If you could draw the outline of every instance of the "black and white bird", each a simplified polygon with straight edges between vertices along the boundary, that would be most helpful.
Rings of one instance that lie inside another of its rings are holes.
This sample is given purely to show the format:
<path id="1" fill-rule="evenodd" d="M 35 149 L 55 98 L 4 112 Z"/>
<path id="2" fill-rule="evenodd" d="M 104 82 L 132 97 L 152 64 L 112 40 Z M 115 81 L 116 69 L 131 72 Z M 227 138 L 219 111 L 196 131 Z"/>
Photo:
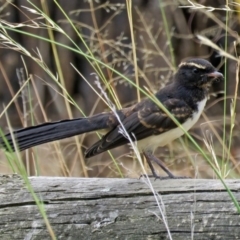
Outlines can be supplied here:
<path id="1" fill-rule="evenodd" d="M 167 173 L 170 178 L 176 177 L 166 168 L 162 162 L 153 155 L 156 148 L 165 145 L 182 136 L 184 132 L 172 119 L 169 115 L 150 99 L 146 99 L 130 107 L 119 110 L 117 112 L 118 118 L 114 112 L 105 112 L 85 118 L 79 118 L 54 122 L 48 122 L 40 125 L 29 127 L 14 131 L 5 135 L 5 137 L 0 139 L 0 146 L 9 151 L 13 151 L 17 150 L 21 151 L 37 145 L 78 135 L 84 133 L 106 129 L 110 130 L 102 138 L 85 151 L 85 157 L 89 158 L 103 152 L 130 142 L 119 132 L 120 128 L 119 119 L 128 133 L 133 139 L 133 141 L 137 140 L 137 147 L 145 156 L 153 174 L 153 176 L 158 177 L 152 165 L 151 161 L 155 162 Z M 157 92 L 155 96 L 181 125 L 187 131 L 196 123 L 204 109 L 208 96 L 208 91 L 211 86 L 213 81 L 223 79 L 223 75 L 214 68 L 211 63 L 203 59 L 196 58 L 181 62 L 176 73 L 173 78 L 173 82 Z M 18 149 L 15 149 L 15 142 Z"/>

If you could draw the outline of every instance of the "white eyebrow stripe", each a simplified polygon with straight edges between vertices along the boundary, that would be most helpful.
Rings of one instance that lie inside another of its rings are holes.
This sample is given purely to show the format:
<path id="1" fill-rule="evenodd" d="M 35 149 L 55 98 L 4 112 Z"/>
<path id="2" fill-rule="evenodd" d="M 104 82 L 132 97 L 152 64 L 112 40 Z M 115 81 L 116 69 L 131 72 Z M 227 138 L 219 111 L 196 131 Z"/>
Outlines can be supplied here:
<path id="1" fill-rule="evenodd" d="M 179 64 L 179 68 L 182 66 L 193 66 L 200 69 L 206 69 L 206 66 L 203 66 L 203 65 L 192 62 L 183 62 Z"/>

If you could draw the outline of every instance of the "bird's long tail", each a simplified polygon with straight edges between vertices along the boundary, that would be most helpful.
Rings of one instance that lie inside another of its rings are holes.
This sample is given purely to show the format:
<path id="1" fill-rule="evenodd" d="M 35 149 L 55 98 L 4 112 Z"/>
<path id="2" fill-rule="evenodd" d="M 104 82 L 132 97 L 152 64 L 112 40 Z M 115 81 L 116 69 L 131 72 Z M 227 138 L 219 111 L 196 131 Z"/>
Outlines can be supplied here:
<path id="1" fill-rule="evenodd" d="M 35 126 L 29 127 L 14 131 L 5 135 L 4 137 L 0 137 L 0 146 L 4 148 L 8 151 L 15 151 L 15 144 L 18 150 L 22 151 L 31 147 L 50 142 L 70 137 L 84 133 L 113 127 L 116 123 L 116 119 L 109 113 L 102 113 L 89 118 L 80 118 L 69 120 L 64 120 L 56 122 L 50 122 Z M 109 121 L 110 117 L 112 121 Z M 7 140 L 8 144 L 5 144 Z"/>

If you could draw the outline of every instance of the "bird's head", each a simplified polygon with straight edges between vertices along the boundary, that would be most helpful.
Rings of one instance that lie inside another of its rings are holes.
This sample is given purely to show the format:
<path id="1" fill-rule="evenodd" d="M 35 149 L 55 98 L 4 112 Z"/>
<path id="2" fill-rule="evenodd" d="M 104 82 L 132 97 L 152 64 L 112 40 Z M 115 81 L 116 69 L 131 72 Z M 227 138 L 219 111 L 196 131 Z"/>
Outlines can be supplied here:
<path id="1" fill-rule="evenodd" d="M 223 75 L 214 68 L 211 63 L 206 60 L 198 58 L 195 59 L 191 59 L 184 61 L 180 63 L 176 74 L 175 81 L 190 87 L 196 87 L 200 88 L 207 89 L 212 85 L 213 81 L 223 80 Z"/>

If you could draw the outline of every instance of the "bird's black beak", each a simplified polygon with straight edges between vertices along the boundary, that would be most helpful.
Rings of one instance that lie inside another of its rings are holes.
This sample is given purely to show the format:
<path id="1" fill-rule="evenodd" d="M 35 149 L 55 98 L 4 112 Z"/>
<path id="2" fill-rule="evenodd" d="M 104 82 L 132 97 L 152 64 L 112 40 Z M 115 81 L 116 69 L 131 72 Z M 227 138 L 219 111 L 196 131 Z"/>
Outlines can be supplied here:
<path id="1" fill-rule="evenodd" d="M 217 71 L 213 71 L 215 72 L 208 73 L 207 76 L 207 77 L 217 79 L 223 79 L 223 74 Z"/>

